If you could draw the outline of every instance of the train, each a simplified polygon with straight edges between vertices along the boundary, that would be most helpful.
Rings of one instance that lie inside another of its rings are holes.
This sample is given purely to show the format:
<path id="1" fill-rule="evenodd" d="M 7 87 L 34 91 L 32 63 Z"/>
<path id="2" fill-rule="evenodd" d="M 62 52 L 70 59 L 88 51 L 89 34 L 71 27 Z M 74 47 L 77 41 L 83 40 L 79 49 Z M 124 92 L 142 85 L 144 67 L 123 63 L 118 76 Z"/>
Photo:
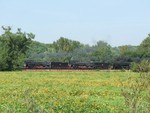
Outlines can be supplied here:
<path id="1" fill-rule="evenodd" d="M 114 69 L 114 70 L 116 69 L 120 70 L 118 69 L 122 69 L 129 70 L 130 69 L 131 63 L 129 62 L 116 62 L 112 63 L 96 62 L 55 62 L 45 61 L 41 61 L 27 60 L 26 62 L 25 60 L 24 69 L 73 69 L 88 70 L 92 70 L 97 69 L 101 70 Z"/>

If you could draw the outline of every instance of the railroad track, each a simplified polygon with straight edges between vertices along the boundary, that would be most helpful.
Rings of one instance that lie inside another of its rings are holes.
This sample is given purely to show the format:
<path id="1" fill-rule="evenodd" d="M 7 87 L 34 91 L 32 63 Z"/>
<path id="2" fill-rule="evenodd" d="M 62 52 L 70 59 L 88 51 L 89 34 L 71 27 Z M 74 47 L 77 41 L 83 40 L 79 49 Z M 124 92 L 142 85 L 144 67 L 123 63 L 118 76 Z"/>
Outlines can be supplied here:
<path id="1" fill-rule="evenodd" d="M 23 71 L 32 71 L 30 72 L 35 71 L 39 72 L 37 71 L 42 72 L 54 72 L 58 71 L 65 72 L 87 72 L 92 71 L 90 72 L 95 71 L 104 71 L 108 72 L 115 71 L 120 71 L 122 70 L 118 70 L 104 69 L 23 69 Z"/>

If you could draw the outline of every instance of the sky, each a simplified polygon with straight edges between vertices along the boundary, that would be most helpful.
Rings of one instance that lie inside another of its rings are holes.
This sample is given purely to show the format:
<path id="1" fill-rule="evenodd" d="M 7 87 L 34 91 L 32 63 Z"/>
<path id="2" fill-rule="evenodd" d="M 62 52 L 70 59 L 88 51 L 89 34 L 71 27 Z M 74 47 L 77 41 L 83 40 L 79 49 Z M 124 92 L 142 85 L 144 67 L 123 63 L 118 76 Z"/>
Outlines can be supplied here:
<path id="1" fill-rule="evenodd" d="M 0 26 L 10 26 L 14 31 L 18 28 L 21 28 L 23 32 L 27 32 L 27 33 L 31 32 L 36 35 L 34 40 L 39 41 L 45 43 L 51 43 L 57 40 L 61 37 L 64 37 L 73 40 L 79 41 L 84 44 L 94 45 L 96 42 L 101 40 L 106 42 L 112 46 L 131 45 L 138 45 L 147 37 L 150 32 L 150 0 L 0 0 Z M 4 30 L 0 29 L 0 34 L 2 34 Z"/>

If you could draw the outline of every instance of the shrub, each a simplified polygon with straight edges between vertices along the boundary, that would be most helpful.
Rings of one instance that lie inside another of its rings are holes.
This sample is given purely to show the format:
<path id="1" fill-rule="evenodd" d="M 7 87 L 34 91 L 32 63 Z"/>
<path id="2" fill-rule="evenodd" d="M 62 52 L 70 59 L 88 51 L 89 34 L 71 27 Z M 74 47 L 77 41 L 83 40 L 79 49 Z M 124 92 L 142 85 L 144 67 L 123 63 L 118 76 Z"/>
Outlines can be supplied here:
<path id="1" fill-rule="evenodd" d="M 150 70 L 150 61 L 148 60 L 142 60 L 141 62 L 137 63 L 132 63 L 131 66 L 131 70 L 134 72 L 149 72 Z"/>
<path id="2" fill-rule="evenodd" d="M 125 86 L 123 87 L 121 95 L 124 97 L 125 102 L 126 112 L 131 113 L 146 113 L 150 112 L 150 87 L 149 89 L 150 83 L 150 73 L 141 73 L 139 78 L 129 78 L 128 81 L 128 87 Z"/>

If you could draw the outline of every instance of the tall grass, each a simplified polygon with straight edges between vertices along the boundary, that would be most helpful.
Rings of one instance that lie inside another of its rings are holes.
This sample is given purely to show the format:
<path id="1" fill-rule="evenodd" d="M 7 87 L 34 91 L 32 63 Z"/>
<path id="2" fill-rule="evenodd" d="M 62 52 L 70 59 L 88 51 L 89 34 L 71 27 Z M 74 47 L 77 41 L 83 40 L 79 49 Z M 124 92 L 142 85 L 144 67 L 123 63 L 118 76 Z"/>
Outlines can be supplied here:
<path id="1" fill-rule="evenodd" d="M 125 99 L 121 90 L 124 86 L 126 88 L 130 86 L 128 83 L 128 77 L 137 78 L 141 75 L 140 74 L 129 72 L 105 72 L 101 71 L 77 72 L 55 72 L 49 71 L 51 72 L 0 72 L 0 111 L 7 113 L 28 113 L 26 112 L 32 113 L 36 112 L 36 113 L 40 112 L 45 113 L 54 112 L 58 113 L 60 112 L 65 113 L 69 113 L 73 112 L 78 113 L 93 113 L 97 112 L 106 113 L 115 113 L 119 112 L 126 113 Z M 146 91 L 142 91 L 144 95 L 141 95 L 141 98 L 145 98 Z M 146 103 L 143 99 L 143 103 Z"/>

